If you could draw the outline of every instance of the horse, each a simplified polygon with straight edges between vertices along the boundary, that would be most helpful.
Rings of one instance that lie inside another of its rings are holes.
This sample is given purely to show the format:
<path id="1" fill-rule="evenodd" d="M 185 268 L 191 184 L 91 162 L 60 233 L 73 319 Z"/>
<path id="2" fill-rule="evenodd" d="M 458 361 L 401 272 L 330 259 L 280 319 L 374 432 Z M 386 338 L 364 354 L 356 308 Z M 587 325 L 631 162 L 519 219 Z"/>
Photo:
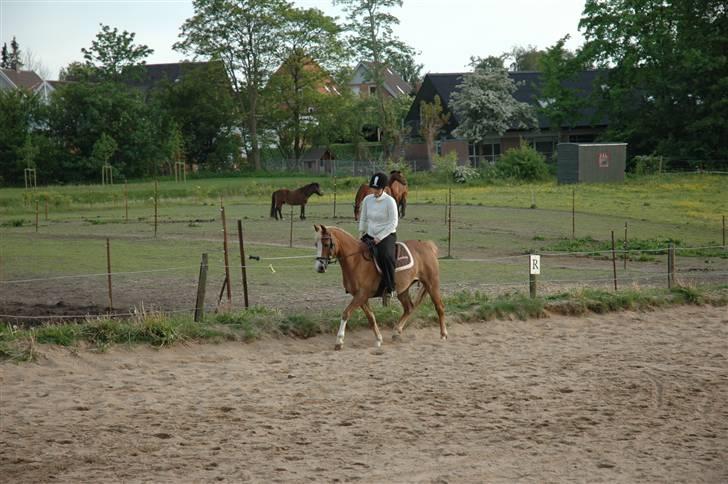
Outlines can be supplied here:
<path id="1" fill-rule="evenodd" d="M 397 204 L 400 217 L 404 217 L 406 208 L 406 199 L 408 192 L 407 182 L 400 170 L 392 170 L 390 174 L 388 186 L 383 190 L 394 198 Z M 375 192 L 375 189 L 368 186 L 368 184 L 362 184 L 359 188 L 355 197 L 354 210 L 354 215 L 355 221 L 359 220 L 361 208 L 361 203 L 366 196 Z"/>
<path id="2" fill-rule="evenodd" d="M 305 220 L 305 206 L 310 196 L 314 194 L 321 196 L 323 195 L 319 183 L 311 183 L 296 190 L 280 189 L 272 193 L 270 216 L 279 219 L 283 219 L 281 208 L 283 204 L 296 205 L 301 205 L 300 216 L 300 220 Z"/>
<path id="3" fill-rule="evenodd" d="M 354 297 L 342 313 L 334 350 L 339 350 L 343 348 L 346 325 L 353 311 L 360 307 L 365 314 L 376 337 L 376 347 L 381 347 L 382 337 L 368 300 L 377 296 L 381 279 L 366 245 L 341 228 L 315 224 L 317 254 L 314 268 L 319 273 L 324 273 L 334 257 L 339 262 L 342 272 L 344 290 Z M 441 340 L 446 340 L 448 335 L 445 325 L 443 304 L 440 292 L 438 253 L 437 246 L 431 241 L 408 240 L 404 241 L 414 260 L 411 268 L 395 272 L 395 282 L 397 296 L 404 310 L 394 329 L 393 340 L 399 339 L 410 316 L 428 293 L 438 314 Z M 419 282 L 421 286 L 414 302 L 410 299 L 409 289 L 415 282 Z"/>

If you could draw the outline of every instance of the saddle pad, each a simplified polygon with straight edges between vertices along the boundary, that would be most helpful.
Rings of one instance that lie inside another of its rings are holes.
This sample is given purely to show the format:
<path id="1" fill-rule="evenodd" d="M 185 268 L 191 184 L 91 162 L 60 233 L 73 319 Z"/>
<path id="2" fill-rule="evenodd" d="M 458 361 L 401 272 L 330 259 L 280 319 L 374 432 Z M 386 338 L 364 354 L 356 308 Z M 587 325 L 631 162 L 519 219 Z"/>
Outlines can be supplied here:
<path id="1" fill-rule="evenodd" d="M 414 260 L 410 250 L 406 244 L 401 242 L 396 242 L 395 255 L 395 272 L 397 272 L 409 269 L 414 266 Z M 377 272 L 381 274 L 381 270 L 376 260 L 373 258 L 377 271 Z"/>

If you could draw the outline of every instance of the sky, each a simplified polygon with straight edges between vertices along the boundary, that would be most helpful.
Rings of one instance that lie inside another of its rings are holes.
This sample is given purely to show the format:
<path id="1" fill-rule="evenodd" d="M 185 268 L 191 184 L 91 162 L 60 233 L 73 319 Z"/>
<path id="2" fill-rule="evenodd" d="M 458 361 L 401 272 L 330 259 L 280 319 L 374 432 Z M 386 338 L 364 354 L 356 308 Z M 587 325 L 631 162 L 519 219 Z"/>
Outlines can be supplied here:
<path id="1" fill-rule="evenodd" d="M 395 29 L 396 35 L 418 51 L 417 62 L 424 65 L 422 72 L 462 72 L 468 70 L 470 56 L 500 55 L 516 46 L 546 48 L 567 34 L 571 36 L 565 47 L 573 50 L 584 42 L 578 26 L 585 0 L 404 0 L 404 6 L 390 10 L 401 22 Z M 102 24 L 136 33 L 135 43 L 148 45 L 155 52 L 145 60 L 150 64 L 179 62 L 187 57 L 172 49 L 184 21 L 193 15 L 192 0 L 0 0 L 0 42 L 9 44 L 15 35 L 22 54 L 30 53 L 47 79 L 57 79 L 59 70 L 73 61 L 83 61 L 81 49 L 90 47 Z M 328 15 L 345 19 L 341 9 L 333 6 L 331 0 L 293 0 L 298 8 L 318 8 Z"/>

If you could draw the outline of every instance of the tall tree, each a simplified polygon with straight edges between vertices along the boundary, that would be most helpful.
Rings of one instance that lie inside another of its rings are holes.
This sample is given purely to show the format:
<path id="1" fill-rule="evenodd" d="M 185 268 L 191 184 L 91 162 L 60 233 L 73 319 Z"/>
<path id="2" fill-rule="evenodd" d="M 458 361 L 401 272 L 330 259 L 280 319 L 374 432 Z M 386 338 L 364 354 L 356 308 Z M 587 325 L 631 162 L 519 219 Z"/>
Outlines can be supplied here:
<path id="1" fill-rule="evenodd" d="M 194 16 L 186 20 L 181 29 L 181 41 L 175 44 L 175 49 L 206 58 L 218 59 L 223 62 L 234 91 L 246 120 L 246 148 L 249 159 L 257 169 L 261 169 L 259 135 L 258 130 L 260 94 L 272 72 L 279 64 L 279 42 L 291 4 L 283 0 L 193 0 Z"/>
<path id="2" fill-rule="evenodd" d="M 394 131 L 400 129 L 395 120 L 391 119 L 391 110 L 387 108 L 388 100 L 385 93 L 384 85 L 386 62 L 397 54 L 412 55 L 414 50 L 394 36 L 393 27 L 399 23 L 399 19 L 388 11 L 393 8 L 402 6 L 403 0 L 333 0 L 334 5 L 341 5 L 349 21 L 348 28 L 351 32 L 350 43 L 357 52 L 361 60 L 371 61 L 372 70 L 372 80 L 376 87 L 376 95 L 379 120 L 379 125 L 383 132 L 383 149 L 385 157 L 391 157 L 397 135 Z"/>
<path id="3" fill-rule="evenodd" d="M 728 19 L 725 2 L 720 0 L 614 0 L 609 2 L 587 0 L 580 23 L 586 42 L 583 49 L 588 58 L 599 66 L 610 68 L 609 74 L 603 81 L 603 97 L 610 122 L 610 133 L 613 138 L 627 140 L 634 153 L 657 152 L 664 155 L 703 160 L 728 159 L 728 144 L 725 140 L 728 129 L 728 105 L 725 94 L 728 90 L 728 58 L 726 54 Z"/>
<path id="4" fill-rule="evenodd" d="M 21 58 L 21 52 L 17 41 L 14 36 L 11 42 L 11 50 L 8 63 L 10 68 L 14 70 L 21 70 L 23 64 Z"/>
<path id="5" fill-rule="evenodd" d="M 3 43 L 2 52 L 0 60 L 0 68 L 9 68 L 9 55 L 6 43 Z"/>
<path id="6" fill-rule="evenodd" d="M 511 128 L 525 129 L 535 127 L 537 123 L 533 108 L 529 104 L 518 101 L 512 96 L 517 87 L 504 69 L 489 69 L 476 66 L 474 71 L 465 75 L 463 81 L 452 95 L 450 104 L 460 125 L 455 130 L 456 135 L 475 142 L 482 142 L 485 138 L 494 134 L 501 135 Z"/>
<path id="7" fill-rule="evenodd" d="M 418 85 L 422 80 L 422 74 L 423 64 L 418 64 L 414 57 L 413 52 L 407 51 L 409 52 L 391 52 L 386 63 L 408 83 L 412 86 L 413 90 L 416 90 Z"/>
<path id="8" fill-rule="evenodd" d="M 512 60 L 509 66 L 509 71 L 542 71 L 542 66 L 541 61 L 545 52 L 532 45 L 528 45 L 527 47 L 518 46 L 514 46 L 511 51 L 503 54 L 504 58 Z"/>
<path id="9" fill-rule="evenodd" d="M 446 125 L 450 117 L 450 113 L 443 113 L 442 103 L 439 95 L 435 95 L 433 102 L 429 103 L 422 101 L 420 107 L 420 134 L 426 142 L 427 152 L 428 169 L 432 168 L 432 163 L 435 154 L 434 143 L 436 137 L 439 133 L 442 127 Z"/>
<path id="10" fill-rule="evenodd" d="M 266 98 L 266 118 L 278 135 L 279 147 L 285 158 L 299 160 L 305 148 L 309 144 L 318 124 L 316 120 L 317 114 L 322 108 L 326 97 L 341 95 L 339 89 L 329 73 L 339 69 L 346 56 L 343 42 L 340 37 L 341 29 L 334 19 L 325 15 L 319 9 L 290 9 L 279 42 L 280 67 L 271 77 L 265 90 Z"/>
<path id="11" fill-rule="evenodd" d="M 484 58 L 471 56 L 470 60 L 470 64 L 476 67 L 485 68 L 493 68 L 504 69 L 505 67 L 504 63 L 509 54 L 503 54 L 499 56 L 488 56 Z"/>
<path id="12" fill-rule="evenodd" d="M 0 89 L 0 180 L 9 183 L 19 183 L 22 178 L 23 169 L 26 168 L 23 150 L 24 144 L 29 141 L 34 129 L 46 123 L 42 111 L 42 104 L 38 95 L 24 90 L 6 90 Z"/>
<path id="13" fill-rule="evenodd" d="M 539 97 L 540 104 L 539 111 L 548 118 L 553 129 L 560 130 L 564 127 L 572 127 L 579 115 L 581 110 L 585 105 L 585 97 L 580 95 L 573 87 L 567 87 L 567 82 L 573 79 L 581 69 L 581 61 L 575 54 L 564 47 L 568 34 L 546 50 L 540 61 L 543 71 L 542 81 Z"/>
<path id="14" fill-rule="evenodd" d="M 124 30 L 120 34 L 117 28 L 112 28 L 106 25 L 100 24 L 101 29 L 89 49 L 82 48 L 86 65 L 94 69 L 99 80 L 107 80 L 118 81 L 128 78 L 138 78 L 141 74 L 139 67 L 145 63 L 145 59 L 155 51 L 144 44 L 134 45 L 135 33 Z"/>

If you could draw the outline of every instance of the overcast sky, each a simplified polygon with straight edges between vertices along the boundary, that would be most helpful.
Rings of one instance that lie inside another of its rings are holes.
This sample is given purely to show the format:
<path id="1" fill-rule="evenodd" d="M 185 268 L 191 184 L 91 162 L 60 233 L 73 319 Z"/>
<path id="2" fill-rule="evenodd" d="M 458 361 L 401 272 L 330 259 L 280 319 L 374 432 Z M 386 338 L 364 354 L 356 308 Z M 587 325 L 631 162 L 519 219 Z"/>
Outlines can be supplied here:
<path id="1" fill-rule="evenodd" d="M 461 72 L 466 70 L 470 56 L 498 55 L 517 46 L 548 47 L 568 33 L 571 37 L 566 46 L 574 50 L 584 41 L 577 28 L 585 0 L 405 0 L 403 7 L 392 11 L 401 21 L 395 33 L 418 51 L 417 61 L 424 64 L 423 72 Z M 177 40 L 180 27 L 193 13 L 192 0 L 0 0 L 0 43 L 9 43 L 15 35 L 23 52 L 29 52 L 47 70 L 47 79 L 57 79 L 60 68 L 74 61 L 83 60 L 81 48 L 90 47 L 101 23 L 136 33 L 136 44 L 147 44 L 155 53 L 147 59 L 148 63 L 181 62 L 185 57 L 171 48 Z M 317 7 L 327 14 L 344 18 L 341 9 L 332 6 L 331 0 L 294 0 L 298 7 Z"/>

